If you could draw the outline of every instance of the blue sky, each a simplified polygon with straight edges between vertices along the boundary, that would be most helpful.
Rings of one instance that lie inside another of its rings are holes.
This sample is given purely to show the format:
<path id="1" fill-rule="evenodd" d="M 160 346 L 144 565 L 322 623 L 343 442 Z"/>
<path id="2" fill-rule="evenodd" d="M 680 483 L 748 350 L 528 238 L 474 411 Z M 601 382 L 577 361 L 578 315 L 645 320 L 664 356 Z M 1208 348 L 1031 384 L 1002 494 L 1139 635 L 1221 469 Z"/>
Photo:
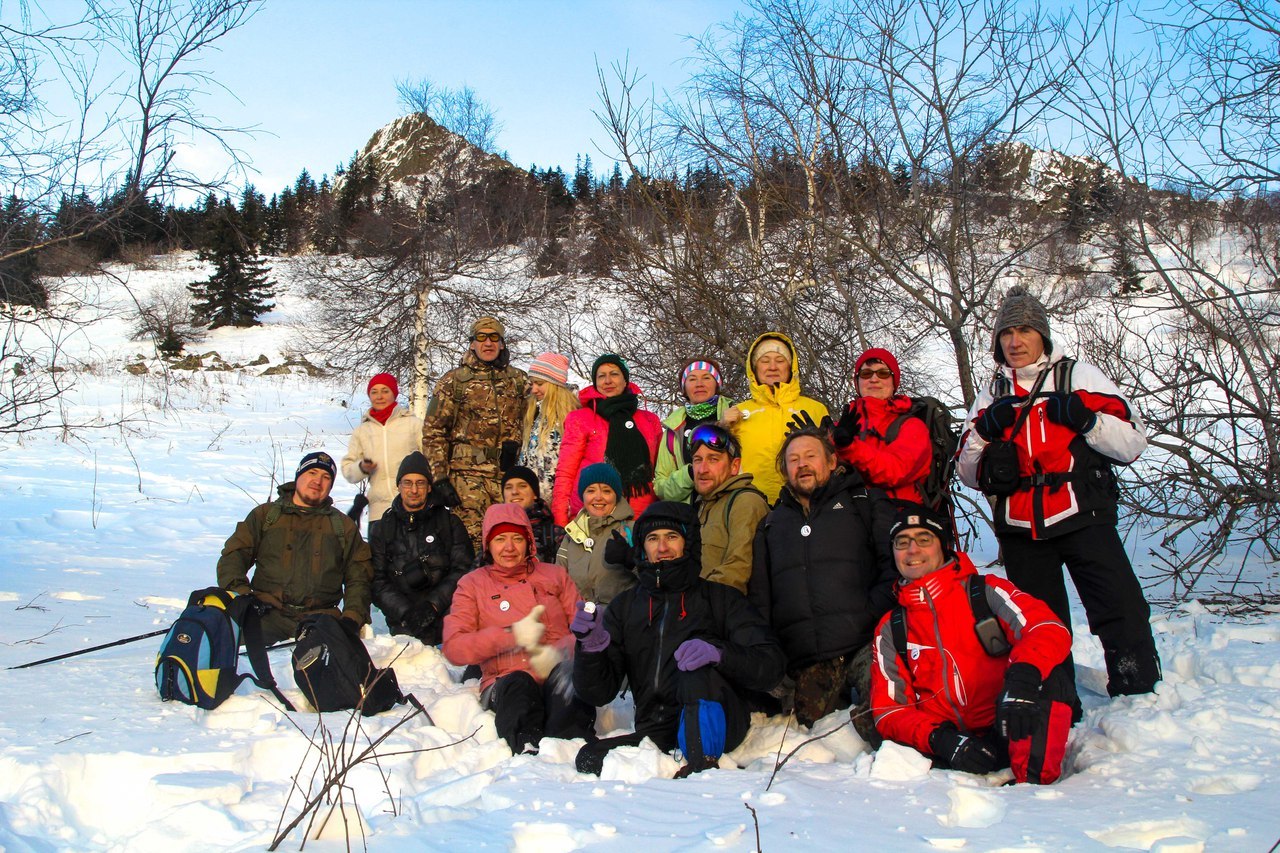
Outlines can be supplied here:
<path id="1" fill-rule="evenodd" d="M 576 154 L 589 153 L 598 172 L 612 164 L 598 149 L 609 145 L 592 112 L 598 105 L 596 62 L 604 66 L 626 58 L 660 89 L 678 87 L 687 73 L 681 61 L 693 51 L 687 39 L 745 9 L 738 0 L 470 0 L 268 0 L 252 21 L 230 36 L 204 66 L 243 103 L 221 97 L 208 101 L 211 114 L 232 125 L 258 125 L 257 137 L 240 142 L 259 173 L 249 178 L 267 196 L 292 183 L 304 165 L 317 177 L 349 159 L 377 129 L 400 114 L 395 91 L 397 79 L 426 77 L 446 87 L 470 86 L 495 109 L 504 126 L 497 143 L 518 167 L 560 165 L 571 172 Z M 193 165 L 209 152 L 191 151 Z"/>

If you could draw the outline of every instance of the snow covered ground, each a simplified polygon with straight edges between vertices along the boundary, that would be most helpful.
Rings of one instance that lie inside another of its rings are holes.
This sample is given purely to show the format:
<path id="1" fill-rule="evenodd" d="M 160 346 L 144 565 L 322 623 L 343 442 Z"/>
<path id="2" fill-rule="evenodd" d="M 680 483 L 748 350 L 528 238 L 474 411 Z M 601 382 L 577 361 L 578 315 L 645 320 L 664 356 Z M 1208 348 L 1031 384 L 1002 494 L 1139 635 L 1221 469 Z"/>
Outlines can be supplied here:
<path id="1" fill-rule="evenodd" d="M 379 764 L 361 764 L 346 780 L 353 850 L 515 849 L 778 850 L 868 849 L 1269 851 L 1280 837 L 1280 612 L 1230 617 L 1192 605 L 1154 617 L 1166 678 L 1155 696 L 1106 700 L 1100 647 L 1085 633 L 1075 643 L 1087 713 L 1072 735 L 1067 777 L 1051 787 L 1000 787 L 1004 780 L 931 770 L 918 753 L 890 745 L 871 755 L 840 713 L 818 723 L 814 732 L 841 731 L 802 749 L 772 778 L 785 721 L 759 718 L 746 743 L 718 770 L 674 781 L 675 761 L 648 747 L 616 752 L 599 780 L 573 771 L 574 742 L 545 741 L 539 755 L 511 757 L 469 684 L 431 648 L 389 637 L 379 616 L 369 650 L 425 705 L 434 724 L 416 717 L 389 735 Z M 217 553 L 236 522 L 290 475 L 302 453 L 321 448 L 340 456 L 365 399 L 349 381 L 296 375 L 260 376 L 265 365 L 222 372 L 152 372 L 135 376 L 122 369 L 148 346 L 126 340 L 123 318 L 96 321 L 75 343 L 84 366 L 66 404 L 73 419 L 123 423 L 64 436 L 57 431 L 0 439 L 0 668 L 167 627 L 192 589 L 212 584 Z M 0 671 L 0 850 L 113 850 L 262 849 L 296 814 L 312 781 L 317 726 L 360 747 L 400 721 L 396 711 L 363 722 L 353 735 L 346 715 L 286 714 L 251 684 L 211 713 L 158 700 L 151 674 L 159 637 L 33 668 Z M 300 306 L 286 297 L 263 329 L 217 332 L 192 349 L 243 364 L 263 354 L 276 366 L 288 352 L 288 325 Z M 132 280 L 137 288 L 200 277 L 195 264 L 182 262 Z M 302 708 L 284 650 L 271 658 L 286 694 Z M 601 715 L 601 731 L 629 724 L 631 706 L 618 701 Z M 341 821 L 327 824 L 332 841 L 308 842 L 308 849 L 343 849 Z M 355 489 L 340 482 L 334 496 L 346 506 Z M 788 732 L 783 754 L 809 735 Z M 282 846 L 296 850 L 304 838 L 300 828 Z M 989 562 L 989 545 L 974 555 Z"/>

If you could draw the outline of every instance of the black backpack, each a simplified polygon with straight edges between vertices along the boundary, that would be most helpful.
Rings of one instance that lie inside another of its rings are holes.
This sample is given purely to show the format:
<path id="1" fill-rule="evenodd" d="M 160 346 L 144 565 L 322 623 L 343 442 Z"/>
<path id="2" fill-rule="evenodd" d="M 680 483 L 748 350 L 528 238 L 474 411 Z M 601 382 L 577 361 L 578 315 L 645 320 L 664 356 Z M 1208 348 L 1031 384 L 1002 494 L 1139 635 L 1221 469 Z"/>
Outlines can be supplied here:
<path id="1" fill-rule="evenodd" d="M 304 616 L 299 623 L 297 641 L 292 658 L 296 683 L 314 709 L 320 712 L 359 709 L 363 716 L 372 716 L 405 702 L 407 698 L 401 693 L 393 668 L 379 669 L 375 667 L 353 624 L 328 614 L 318 613 Z"/>
<path id="2" fill-rule="evenodd" d="M 925 505 L 952 518 L 953 506 L 951 491 L 951 482 L 954 472 L 954 464 L 960 436 L 950 409 L 933 396 L 912 397 L 910 409 L 894 420 L 886 430 L 883 439 L 888 444 L 894 442 L 907 418 L 915 417 L 923 421 L 927 428 L 931 446 L 931 464 L 926 477 L 916 484 Z"/>
<path id="3" fill-rule="evenodd" d="M 986 654 L 992 657 L 1001 657 L 1008 654 L 1012 648 L 998 620 L 995 616 L 986 597 L 986 583 L 981 575 L 975 574 L 968 577 L 966 584 L 969 602 L 974 619 L 974 630 Z M 890 615 L 890 633 L 896 653 L 905 664 L 908 652 L 905 608 L 898 604 Z"/>
<path id="4" fill-rule="evenodd" d="M 164 638 L 155 663 L 155 679 L 160 698 L 165 701 L 178 701 L 208 710 L 218 707 L 245 679 L 251 679 L 259 687 L 270 690 L 286 709 L 293 711 L 294 707 L 279 691 L 270 669 L 260 627 L 261 603 L 251 595 L 241 595 L 216 587 L 194 591 L 189 597 L 188 603 Z M 242 639 L 254 674 L 238 673 L 239 648 Z"/>

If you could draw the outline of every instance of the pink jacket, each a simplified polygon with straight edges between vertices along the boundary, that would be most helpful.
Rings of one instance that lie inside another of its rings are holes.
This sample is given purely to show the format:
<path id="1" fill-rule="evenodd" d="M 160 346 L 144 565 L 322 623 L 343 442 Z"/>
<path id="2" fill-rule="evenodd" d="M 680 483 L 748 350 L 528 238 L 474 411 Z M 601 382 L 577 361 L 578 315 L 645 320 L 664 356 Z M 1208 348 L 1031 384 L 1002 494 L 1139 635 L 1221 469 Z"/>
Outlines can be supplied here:
<path id="1" fill-rule="evenodd" d="M 538 678 L 530 665 L 528 652 L 516 645 L 509 628 L 539 604 L 546 606 L 541 620 L 546 627 L 541 644 L 559 647 L 567 659 L 572 654 L 574 639 L 568 627 L 580 597 L 577 587 L 562 566 L 538 561 L 531 545 L 532 555 L 525 565 L 509 571 L 490 563 L 465 574 L 457 585 L 450 610 L 444 619 L 442 652 L 455 665 L 479 664 L 482 674 L 481 690 L 485 689 L 500 677 L 515 671 L 526 671 Z M 535 541 L 532 527 L 523 509 L 516 503 L 491 504 L 485 515 L 482 528 L 484 539 L 495 525 L 506 523 L 518 524 L 527 530 L 530 544 Z"/>
<path id="2" fill-rule="evenodd" d="M 566 416 L 552 499 L 552 509 L 555 523 L 564 528 L 583 507 L 577 489 L 578 476 L 582 468 L 605 460 L 605 452 L 608 436 L 608 420 L 595 413 L 593 404 L 604 398 L 592 385 L 579 391 L 579 399 L 583 406 Z M 633 421 L 649 445 L 651 464 L 655 464 L 663 430 L 661 422 L 654 413 L 638 408 Z M 637 518 L 654 499 L 651 482 L 646 493 L 638 496 L 625 496 Z M 638 396 L 643 392 L 632 382 L 627 389 Z"/>

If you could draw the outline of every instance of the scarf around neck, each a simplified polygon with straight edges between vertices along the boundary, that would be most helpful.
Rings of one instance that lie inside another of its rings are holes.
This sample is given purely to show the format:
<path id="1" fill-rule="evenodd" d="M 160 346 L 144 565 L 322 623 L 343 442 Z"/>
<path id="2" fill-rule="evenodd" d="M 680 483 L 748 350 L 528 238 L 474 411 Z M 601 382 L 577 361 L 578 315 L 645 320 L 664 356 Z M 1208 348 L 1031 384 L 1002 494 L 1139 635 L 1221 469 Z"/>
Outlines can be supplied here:
<path id="1" fill-rule="evenodd" d="M 630 498 L 645 494 L 652 488 L 653 471 L 648 445 L 634 420 L 639 403 L 635 392 L 628 390 L 617 396 L 598 400 L 594 404 L 595 412 L 609 423 L 605 453 L 605 459 L 618 470 L 626 497 Z"/>

